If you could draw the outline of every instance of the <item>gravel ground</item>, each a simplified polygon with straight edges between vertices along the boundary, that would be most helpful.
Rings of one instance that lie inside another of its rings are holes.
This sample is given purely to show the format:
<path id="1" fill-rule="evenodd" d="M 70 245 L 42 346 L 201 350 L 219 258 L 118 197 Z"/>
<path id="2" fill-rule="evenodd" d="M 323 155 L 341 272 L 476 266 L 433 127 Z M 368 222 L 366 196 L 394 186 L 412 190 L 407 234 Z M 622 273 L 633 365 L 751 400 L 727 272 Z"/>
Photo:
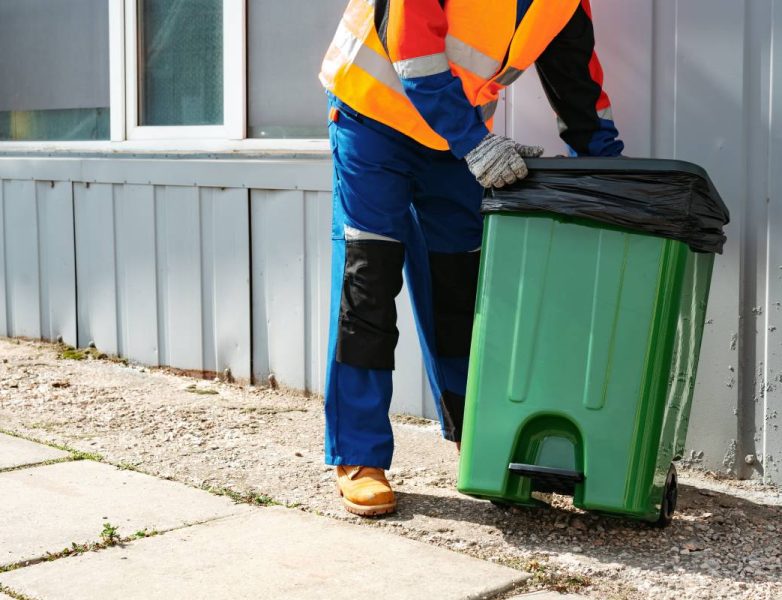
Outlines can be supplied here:
<path id="1" fill-rule="evenodd" d="M 197 380 L 167 372 L 91 359 L 81 361 L 60 359 L 56 345 L 0 339 L 0 430 L 103 455 L 110 462 L 204 488 L 225 488 L 244 495 L 262 494 L 293 507 L 373 527 L 535 573 L 529 588 L 551 587 L 601 598 L 634 599 L 730 598 L 782 599 L 782 497 L 777 490 L 754 483 L 718 480 L 708 474 L 684 473 L 677 517 L 671 527 L 661 531 L 640 523 L 586 514 L 570 505 L 565 497 L 553 496 L 551 509 L 501 508 L 460 495 L 455 490 L 457 455 L 452 445 L 440 439 L 433 423 L 412 417 L 395 417 L 397 452 L 390 478 L 399 495 L 399 513 L 381 520 L 362 520 L 344 513 L 336 495 L 332 470 L 322 464 L 322 401 L 289 392 Z"/>

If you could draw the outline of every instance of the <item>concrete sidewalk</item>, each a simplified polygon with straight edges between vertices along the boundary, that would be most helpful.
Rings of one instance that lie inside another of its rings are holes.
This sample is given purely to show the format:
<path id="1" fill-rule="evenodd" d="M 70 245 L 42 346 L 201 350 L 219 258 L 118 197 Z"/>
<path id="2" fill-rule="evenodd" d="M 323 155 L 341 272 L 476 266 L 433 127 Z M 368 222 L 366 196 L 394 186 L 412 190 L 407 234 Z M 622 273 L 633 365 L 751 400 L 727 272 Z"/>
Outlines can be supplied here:
<path id="1" fill-rule="evenodd" d="M 25 465 L 68 458 L 69 454 L 8 436 L 0 436 L 0 453 L 5 465 L 0 474 L 0 569 L 0 591 L 0 600 L 6 600 L 4 592 L 14 598 L 45 600 L 167 600 L 269 598 L 282 599 L 328 599 L 351 595 L 401 600 L 417 597 L 445 599 L 492 598 L 509 590 L 527 578 L 522 572 L 362 526 L 345 523 L 283 507 L 249 507 L 184 485 L 90 461 L 70 461 L 34 466 Z M 105 527 L 117 529 L 115 536 L 124 539 L 120 544 L 48 561 L 43 559 L 72 546 L 100 542 Z"/>

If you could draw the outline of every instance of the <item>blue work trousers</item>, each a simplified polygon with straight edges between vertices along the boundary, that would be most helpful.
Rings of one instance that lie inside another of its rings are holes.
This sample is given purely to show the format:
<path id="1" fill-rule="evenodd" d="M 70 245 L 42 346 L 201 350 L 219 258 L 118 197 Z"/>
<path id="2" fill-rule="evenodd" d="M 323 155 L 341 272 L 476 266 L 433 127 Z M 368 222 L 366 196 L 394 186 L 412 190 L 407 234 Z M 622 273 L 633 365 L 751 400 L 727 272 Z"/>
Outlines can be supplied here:
<path id="1" fill-rule="evenodd" d="M 445 438 L 456 441 L 460 440 L 467 370 L 483 225 L 480 209 L 483 190 L 463 162 L 449 152 L 430 149 L 389 127 L 363 116 L 332 96 L 329 129 L 334 168 L 332 288 L 325 409 L 325 451 L 326 463 L 390 468 L 393 452 L 393 435 L 388 413 L 392 395 L 392 375 L 397 338 L 395 298 L 401 289 L 403 269 L 412 301 L 425 365 Z"/>

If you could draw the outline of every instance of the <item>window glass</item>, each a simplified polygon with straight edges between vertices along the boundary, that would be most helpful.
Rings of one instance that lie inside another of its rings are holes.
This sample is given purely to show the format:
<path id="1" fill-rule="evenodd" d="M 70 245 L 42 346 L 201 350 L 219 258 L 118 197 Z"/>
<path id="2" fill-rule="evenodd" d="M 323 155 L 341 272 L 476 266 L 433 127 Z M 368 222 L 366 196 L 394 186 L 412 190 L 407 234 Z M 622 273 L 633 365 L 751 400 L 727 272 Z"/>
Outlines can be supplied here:
<path id="1" fill-rule="evenodd" d="M 248 116 L 249 136 L 274 138 L 297 137 L 326 137 L 326 99 L 318 77 L 321 61 L 329 46 L 348 0 L 248 0 L 248 92 L 249 112 Z"/>
<path id="2" fill-rule="evenodd" d="M 223 123 L 223 27 L 222 0 L 139 0 L 139 90 L 140 125 L 152 126 L 195 125 L 219 125 Z"/>
<path id="3" fill-rule="evenodd" d="M 0 0 L 0 140 L 96 140 L 109 138 L 109 65 L 108 2 L 104 0 Z"/>

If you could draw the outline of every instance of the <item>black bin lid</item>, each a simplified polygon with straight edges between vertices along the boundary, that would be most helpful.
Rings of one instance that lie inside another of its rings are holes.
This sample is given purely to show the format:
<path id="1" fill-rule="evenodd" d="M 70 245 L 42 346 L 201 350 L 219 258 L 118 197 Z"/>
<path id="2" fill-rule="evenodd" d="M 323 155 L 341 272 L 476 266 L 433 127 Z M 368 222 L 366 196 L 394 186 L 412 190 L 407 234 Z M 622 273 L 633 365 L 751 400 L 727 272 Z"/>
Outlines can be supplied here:
<path id="1" fill-rule="evenodd" d="M 506 187 L 487 190 L 482 209 L 485 214 L 522 212 L 527 213 L 541 212 L 581 218 L 684 242 L 697 252 L 721 253 L 725 242 L 724 227 L 729 221 L 729 212 L 705 170 L 692 163 L 672 160 L 617 158 L 557 158 L 526 159 L 530 174 L 525 180 Z"/>

